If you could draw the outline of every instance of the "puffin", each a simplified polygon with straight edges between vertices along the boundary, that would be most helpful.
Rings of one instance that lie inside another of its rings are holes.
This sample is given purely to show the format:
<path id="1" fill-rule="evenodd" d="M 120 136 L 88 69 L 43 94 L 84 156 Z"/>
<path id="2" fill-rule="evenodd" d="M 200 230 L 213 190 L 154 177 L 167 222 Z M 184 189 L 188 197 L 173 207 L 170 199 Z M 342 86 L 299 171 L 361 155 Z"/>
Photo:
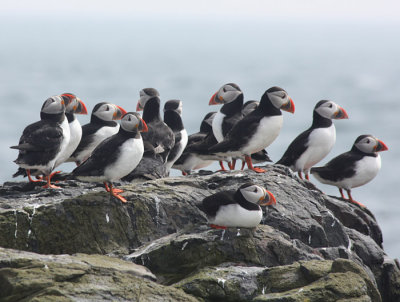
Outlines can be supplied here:
<path id="1" fill-rule="evenodd" d="M 34 123 L 27 126 L 20 137 L 19 144 L 10 148 L 19 150 L 18 158 L 14 161 L 20 168 L 25 169 L 30 182 L 35 182 L 31 177 L 31 170 L 38 170 L 39 173 L 45 176 L 47 183 L 42 188 L 51 188 L 55 189 L 60 187 L 51 184 L 52 171 L 59 157 L 65 152 L 70 140 L 70 130 L 67 119 L 65 115 L 65 101 L 59 96 L 52 96 L 43 103 L 40 113 L 40 121 Z"/>
<path id="2" fill-rule="evenodd" d="M 67 117 L 70 130 L 70 139 L 69 143 L 64 151 L 64 153 L 59 156 L 55 164 L 54 168 L 58 166 L 67 160 L 72 154 L 78 145 L 81 139 L 82 133 L 82 128 L 78 120 L 76 119 L 75 114 L 87 114 L 87 110 L 85 105 L 82 100 L 81 100 L 71 93 L 65 93 L 60 95 L 64 101 L 65 107 L 65 116 Z M 43 179 L 37 174 L 41 171 L 34 170 L 30 170 L 30 175 L 36 175 L 38 180 L 33 180 L 30 176 L 30 181 L 35 182 L 41 181 Z M 19 168 L 17 172 L 12 176 L 15 177 L 21 175 L 25 177 L 27 176 L 26 169 Z M 53 175 L 60 172 L 59 171 L 51 173 Z"/>
<path id="3" fill-rule="evenodd" d="M 203 199 L 202 204 L 202 209 L 206 214 L 211 228 L 224 229 L 228 227 L 241 227 L 252 228 L 257 226 L 261 222 L 262 216 L 262 210 L 260 206 L 276 205 L 276 200 L 273 194 L 262 187 L 251 182 L 242 185 L 236 191 L 230 190 L 221 191 Z"/>
<path id="4" fill-rule="evenodd" d="M 181 115 L 182 115 L 182 101 L 174 99 L 167 101 L 164 105 L 164 121 L 169 127 L 173 132 L 175 137 L 175 141 L 174 145 L 169 154 L 166 165 L 166 172 L 168 173 L 177 159 L 181 156 L 188 142 L 188 135 L 183 123 Z"/>
<path id="5" fill-rule="evenodd" d="M 219 142 L 223 141 L 225 137 L 228 133 L 233 127 L 243 116 L 242 112 L 243 102 L 243 94 L 240 88 L 237 84 L 233 83 L 227 83 L 220 88 L 217 92 L 213 94 L 209 102 L 209 105 L 215 105 L 224 104 L 216 114 L 213 120 L 212 125 L 213 133 L 218 143 Z M 222 160 L 219 161 L 222 171 L 226 170 L 223 164 Z M 228 162 L 228 166 L 233 169 L 232 165 Z M 228 161 L 232 159 L 228 158 Z"/>
<path id="6" fill-rule="evenodd" d="M 244 155 L 248 168 L 258 173 L 262 173 L 266 170 L 257 167 L 253 167 L 251 155 L 268 147 L 278 136 L 283 123 L 282 110 L 294 113 L 295 107 L 293 101 L 284 89 L 274 86 L 265 91 L 257 108 L 237 122 L 230 132 L 226 136 L 223 141 L 213 146 L 209 150 L 210 153 L 222 156 L 240 157 Z"/>
<path id="7" fill-rule="evenodd" d="M 92 111 L 90 122 L 82 127 L 82 137 L 78 146 L 68 160 L 69 161 L 74 161 L 78 166 L 89 157 L 94 149 L 105 139 L 117 133 L 118 133 L 120 125 L 114 120 L 120 120 L 121 118 L 127 112 L 122 107 L 106 102 L 101 102 L 96 104 Z"/>
<path id="8" fill-rule="evenodd" d="M 368 134 L 364 134 L 359 136 L 355 141 L 350 151 L 343 153 L 329 161 L 325 166 L 311 168 L 310 172 L 316 179 L 322 183 L 335 186 L 338 188 L 342 198 L 346 199 L 343 193 L 343 189 L 347 191 L 349 201 L 362 207 L 366 207 L 363 204 L 354 200 L 351 195 L 351 189 L 357 187 L 361 186 L 371 181 L 377 174 L 381 167 L 381 158 L 378 152 L 389 150 L 385 143 L 372 135 Z"/>
<path id="9" fill-rule="evenodd" d="M 311 127 L 306 130 L 296 137 L 290 144 L 280 160 L 275 163 L 287 166 L 298 173 L 299 178 L 303 180 L 302 171 L 305 175 L 305 179 L 309 180 L 309 169 L 320 161 L 330 152 L 334 145 L 336 140 L 336 131 L 332 119 L 348 119 L 348 114 L 344 109 L 332 101 L 328 100 L 320 100 L 315 106 L 313 112 L 313 121 Z"/>
<path id="10" fill-rule="evenodd" d="M 143 141 L 140 133 L 148 130 L 146 124 L 137 112 L 128 112 L 122 117 L 120 127 L 118 132 L 102 141 L 93 151 L 90 157 L 80 165 L 75 168 L 71 173 L 70 178 L 75 178 L 79 180 L 95 182 L 103 182 L 106 190 L 110 195 L 115 197 L 124 203 L 127 202 L 126 198 L 118 194 L 124 191 L 113 187 L 113 183 L 130 173 L 138 164 L 142 158 L 144 150 Z"/>
<path id="11" fill-rule="evenodd" d="M 215 161 L 212 159 L 204 159 L 200 156 L 196 150 L 196 146 L 202 145 L 204 150 L 208 151 L 208 148 L 214 144 L 217 143 L 212 131 L 212 121 L 216 113 L 217 112 L 210 112 L 205 115 L 202 121 L 200 127 L 200 131 L 192 134 L 188 138 L 188 142 L 182 154 L 174 164 L 173 168 L 181 170 L 183 175 L 188 175 L 193 170 L 204 168 L 212 164 Z M 210 135 L 212 138 L 212 142 L 208 145 Z"/>
<path id="12" fill-rule="evenodd" d="M 160 111 L 160 100 L 158 91 L 153 88 L 145 88 L 140 91 L 140 97 L 137 103 L 136 111 L 143 111 L 142 117 L 148 127 L 148 132 L 143 134 L 143 140 L 149 143 L 152 148 L 154 153 L 160 155 L 164 164 L 166 164 L 169 154 L 175 143 L 175 137 L 173 132 L 161 118 Z"/>

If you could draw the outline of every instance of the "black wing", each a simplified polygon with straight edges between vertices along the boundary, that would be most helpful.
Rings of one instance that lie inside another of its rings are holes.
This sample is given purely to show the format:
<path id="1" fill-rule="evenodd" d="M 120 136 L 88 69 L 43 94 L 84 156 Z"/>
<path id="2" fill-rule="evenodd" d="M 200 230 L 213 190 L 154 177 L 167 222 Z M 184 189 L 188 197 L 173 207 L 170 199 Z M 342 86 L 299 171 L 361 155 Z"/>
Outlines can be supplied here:
<path id="1" fill-rule="evenodd" d="M 203 199 L 202 204 L 202 210 L 210 217 L 215 217 L 216 214 L 220 207 L 220 206 L 232 204 L 237 203 L 234 199 L 234 197 L 235 191 L 231 190 L 232 191 L 222 191 L 207 197 Z"/>
<path id="2" fill-rule="evenodd" d="M 87 146 L 92 143 L 93 139 L 93 136 L 101 126 L 92 124 L 91 125 L 90 123 L 83 126 L 82 127 L 82 137 L 80 142 L 78 146 L 75 150 L 71 157 L 74 157 L 85 149 L 86 147 Z"/>
<path id="3" fill-rule="evenodd" d="M 311 129 L 308 129 L 296 137 L 290 144 L 280 160 L 276 164 L 281 164 L 289 167 L 295 164 L 295 161 L 306 151 L 308 143 L 309 136 L 311 132 Z"/>

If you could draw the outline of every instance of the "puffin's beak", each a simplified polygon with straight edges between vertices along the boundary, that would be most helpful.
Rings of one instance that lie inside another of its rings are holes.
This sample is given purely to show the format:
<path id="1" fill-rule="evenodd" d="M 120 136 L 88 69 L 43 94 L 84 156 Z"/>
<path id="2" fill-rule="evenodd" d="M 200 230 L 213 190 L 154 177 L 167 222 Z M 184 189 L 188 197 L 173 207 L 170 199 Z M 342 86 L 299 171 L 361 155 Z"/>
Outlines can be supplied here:
<path id="1" fill-rule="evenodd" d="M 77 108 L 74 108 L 74 113 L 79 114 L 86 114 L 88 113 L 87 109 L 85 105 L 81 99 L 77 98 L 78 104 Z"/>
<path id="2" fill-rule="evenodd" d="M 293 101 L 292 98 L 288 97 L 288 101 L 284 104 L 281 107 L 281 109 L 288 112 L 293 113 L 295 112 L 295 106 Z"/>
<path id="3" fill-rule="evenodd" d="M 138 130 L 142 132 L 148 132 L 148 128 L 147 125 L 143 119 L 140 119 L 139 127 Z"/>
<path id="4" fill-rule="evenodd" d="M 375 152 L 379 152 L 388 150 L 388 148 L 384 142 L 380 140 L 377 140 L 378 142 L 376 146 L 374 148 Z"/>
<path id="5" fill-rule="evenodd" d="M 113 119 L 116 120 L 118 120 L 122 118 L 122 116 L 126 114 L 127 113 L 126 110 L 125 110 L 121 107 L 117 105 L 115 105 L 117 109 L 114 113 L 113 115 Z"/>
<path id="6" fill-rule="evenodd" d="M 276 200 L 274 196 L 270 191 L 266 190 L 265 189 L 265 193 L 264 197 L 260 198 L 258 205 L 262 206 L 276 205 Z"/>
<path id="7" fill-rule="evenodd" d="M 138 100 L 136 108 L 136 111 L 142 111 L 143 109 L 142 104 L 141 106 L 140 100 Z"/>
<path id="8" fill-rule="evenodd" d="M 337 111 L 334 114 L 334 118 L 337 119 L 348 119 L 348 115 L 344 108 L 343 108 L 339 106 Z"/>
<path id="9" fill-rule="evenodd" d="M 214 94 L 213 94 L 209 102 L 209 105 L 217 105 L 223 103 L 220 101 L 222 101 L 221 99 L 217 97 L 217 93 L 219 93 L 217 92 Z"/>

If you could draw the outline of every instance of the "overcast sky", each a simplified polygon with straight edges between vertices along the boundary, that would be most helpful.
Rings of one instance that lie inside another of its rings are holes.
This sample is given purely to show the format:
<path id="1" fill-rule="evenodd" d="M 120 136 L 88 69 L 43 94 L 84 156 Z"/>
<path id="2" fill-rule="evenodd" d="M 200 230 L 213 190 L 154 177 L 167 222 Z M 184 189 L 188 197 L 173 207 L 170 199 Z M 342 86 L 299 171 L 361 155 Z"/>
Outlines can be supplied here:
<path id="1" fill-rule="evenodd" d="M 169 17 L 186 17 L 191 18 L 239 16 L 245 18 L 258 17 L 273 18 L 308 19 L 334 19 L 380 21 L 400 21 L 400 0 L 385 0 L 381 1 L 373 0 L 199 0 L 195 1 L 181 0 L 152 0 L 140 1 L 118 0 L 55 0 L 2 0 L 0 10 L 2 15 L 26 15 L 51 14 L 55 13 L 64 14 L 72 13 L 76 16 L 83 15 L 111 15 L 122 16 L 128 14 L 151 15 L 163 15 Z"/>

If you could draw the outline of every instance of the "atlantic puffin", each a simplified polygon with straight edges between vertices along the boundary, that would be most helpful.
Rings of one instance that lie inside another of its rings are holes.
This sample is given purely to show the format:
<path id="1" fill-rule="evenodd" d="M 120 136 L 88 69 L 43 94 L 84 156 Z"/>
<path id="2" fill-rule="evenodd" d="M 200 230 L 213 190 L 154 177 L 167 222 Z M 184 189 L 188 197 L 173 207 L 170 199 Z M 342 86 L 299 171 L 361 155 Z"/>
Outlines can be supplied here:
<path id="1" fill-rule="evenodd" d="M 378 152 L 389 150 L 386 144 L 372 135 L 367 134 L 365 135 L 360 135 L 355 141 L 350 151 L 344 153 L 334 158 L 322 167 L 313 167 L 310 172 L 314 177 L 322 183 L 332 185 L 338 187 L 340 193 L 342 198 L 346 199 L 343 193 L 343 189 L 347 191 L 349 201 L 362 207 L 366 207 L 364 205 L 354 200 L 351 195 L 351 189 L 365 184 L 372 180 L 377 174 L 381 167 L 381 158 Z"/>
<path id="2" fill-rule="evenodd" d="M 118 132 L 104 140 L 95 148 L 90 157 L 79 166 L 72 171 L 70 178 L 76 178 L 80 180 L 96 182 L 103 181 L 106 191 L 123 202 L 127 201 L 124 197 L 118 194 L 124 191 L 119 189 L 113 188 L 113 182 L 118 180 L 130 173 L 138 164 L 142 158 L 144 150 L 142 138 L 140 132 L 146 132 L 147 128 L 146 124 L 137 112 L 128 112 L 121 118 L 121 125 Z"/>
<path id="3" fill-rule="evenodd" d="M 114 120 L 120 120 L 121 118 L 126 112 L 123 108 L 114 104 L 106 102 L 101 102 L 96 104 L 92 111 L 90 122 L 82 127 L 82 137 L 80 142 L 68 161 L 74 161 L 78 166 L 89 157 L 94 149 L 105 139 L 119 132 L 120 125 Z"/>
<path id="4" fill-rule="evenodd" d="M 181 170 L 183 175 L 190 174 L 192 170 L 204 168 L 212 164 L 214 160 L 205 159 L 201 158 L 193 146 L 203 144 L 205 150 L 208 151 L 209 147 L 216 143 L 216 140 L 212 132 L 212 121 L 216 113 L 217 112 L 210 112 L 205 115 L 202 121 L 200 127 L 200 131 L 189 135 L 187 145 L 179 159 L 174 163 L 173 168 Z M 208 138 L 211 134 L 214 137 L 213 142 L 209 145 L 207 142 L 210 140 Z"/>
<path id="5" fill-rule="evenodd" d="M 315 105 L 313 112 L 313 121 L 311 127 L 296 137 L 288 147 L 282 157 L 277 163 L 290 167 L 293 171 L 297 172 L 301 180 L 302 178 L 302 171 L 305 175 L 305 179 L 309 180 L 309 174 L 310 168 L 320 161 L 330 152 L 334 145 L 336 140 L 336 131 L 332 119 L 348 119 L 348 114 L 344 109 L 332 101 L 326 100 L 321 100 Z"/>
<path id="6" fill-rule="evenodd" d="M 148 132 L 143 134 L 143 140 L 150 143 L 154 149 L 155 153 L 160 155 L 164 164 L 166 164 L 169 154 L 174 145 L 175 141 L 174 133 L 161 118 L 160 111 L 160 103 L 159 94 L 157 90 L 153 88 L 145 88 L 140 91 L 140 97 L 137 103 L 136 111 L 143 111 L 142 117 L 148 127 Z"/>
<path id="7" fill-rule="evenodd" d="M 239 187 L 238 191 L 222 191 L 207 197 L 202 200 L 202 209 L 206 214 L 211 227 L 219 229 L 225 229 L 228 227 L 241 227 L 252 228 L 257 226 L 261 222 L 262 216 L 262 210 L 260 206 L 266 206 L 276 204 L 276 200 L 273 194 L 262 187 L 253 183 L 246 183 Z"/>
<path id="8" fill-rule="evenodd" d="M 183 109 L 182 101 L 174 99 L 167 101 L 164 105 L 164 121 L 174 133 L 175 139 L 174 145 L 169 154 L 166 165 L 166 169 L 167 173 L 168 173 L 175 162 L 182 154 L 188 142 L 188 135 L 183 123 L 181 115 L 182 115 L 182 107 Z"/>
<path id="9" fill-rule="evenodd" d="M 257 167 L 253 167 L 251 155 L 269 146 L 276 138 L 279 134 L 283 121 L 281 109 L 293 113 L 295 109 L 294 104 L 292 100 L 284 89 L 274 86 L 265 91 L 257 108 L 237 122 L 236 124 L 228 134 L 223 141 L 211 147 L 208 152 L 224 156 L 239 157 L 244 156 L 249 169 L 259 173 L 266 171 Z"/>
<path id="10" fill-rule="evenodd" d="M 209 102 L 209 105 L 215 105 L 224 104 L 216 114 L 213 120 L 212 125 L 213 133 L 218 143 L 219 142 L 223 141 L 225 137 L 228 133 L 239 120 L 243 117 L 242 113 L 243 101 L 243 93 L 238 85 L 234 83 L 227 83 L 220 88 L 217 92 L 213 94 Z M 223 164 L 223 161 L 219 161 L 222 171 L 226 170 Z M 229 162 L 232 159 L 228 158 L 228 165 L 232 170 L 232 166 Z"/>
<path id="11" fill-rule="evenodd" d="M 60 188 L 51 184 L 51 173 L 55 166 L 55 164 L 59 157 L 64 151 L 68 145 L 70 140 L 70 130 L 67 119 L 65 116 L 65 104 L 63 99 L 59 96 L 52 96 L 46 100 L 42 106 L 40 113 L 41 120 L 27 126 L 24 130 L 17 146 L 11 146 L 10 148 L 19 150 L 18 158 L 14 162 L 22 168 L 26 170 L 29 180 L 34 181 L 31 177 L 30 170 L 38 170 L 39 173 L 45 176 L 47 183 L 43 188 Z"/>

